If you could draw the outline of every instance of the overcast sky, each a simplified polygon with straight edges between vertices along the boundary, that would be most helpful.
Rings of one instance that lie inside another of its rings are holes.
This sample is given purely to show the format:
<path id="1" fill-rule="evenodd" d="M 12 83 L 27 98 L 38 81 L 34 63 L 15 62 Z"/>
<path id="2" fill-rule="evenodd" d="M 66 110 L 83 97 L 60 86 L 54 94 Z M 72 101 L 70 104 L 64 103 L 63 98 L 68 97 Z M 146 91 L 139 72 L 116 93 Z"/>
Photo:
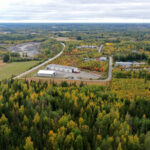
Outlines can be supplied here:
<path id="1" fill-rule="evenodd" d="M 101 22 L 99 23 L 106 22 L 130 22 L 128 23 L 135 22 L 149 22 L 150 24 L 150 0 L 0 0 L 0 22 Z"/>

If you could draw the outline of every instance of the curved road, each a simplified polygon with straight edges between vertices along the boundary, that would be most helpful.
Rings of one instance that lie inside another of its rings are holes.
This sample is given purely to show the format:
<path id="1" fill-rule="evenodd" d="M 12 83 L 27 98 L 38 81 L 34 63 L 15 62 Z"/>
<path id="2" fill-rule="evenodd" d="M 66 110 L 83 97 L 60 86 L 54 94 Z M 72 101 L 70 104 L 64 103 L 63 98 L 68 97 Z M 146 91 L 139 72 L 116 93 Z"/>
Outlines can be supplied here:
<path id="1" fill-rule="evenodd" d="M 102 44 L 101 43 L 99 50 L 98 48 L 98 53 L 101 53 L 101 51 L 104 45 Z"/>
<path id="2" fill-rule="evenodd" d="M 111 55 L 109 58 L 109 68 L 108 75 L 107 79 L 103 80 L 100 81 L 106 81 L 106 82 L 111 80 L 112 79 L 112 75 L 113 67 L 112 68 L 113 60 Z"/>
<path id="3" fill-rule="evenodd" d="M 64 43 L 60 43 L 63 45 L 63 48 L 61 52 L 52 58 L 49 59 L 43 63 L 25 72 L 13 78 L 14 79 L 18 79 L 36 70 L 40 68 L 41 67 L 42 67 L 52 61 L 57 58 L 61 55 L 62 55 L 63 52 L 65 48 L 65 44 Z M 86 81 L 91 81 L 89 82 L 94 81 L 98 81 L 96 82 L 101 81 L 107 82 L 110 81 L 112 78 L 112 74 L 113 66 L 112 68 L 113 60 L 111 55 L 109 58 L 109 66 L 108 77 L 106 79 L 102 80 L 83 80 Z M 102 49 L 104 45 L 101 45 L 100 48 L 100 53 Z M 75 80 L 80 80 L 78 79 L 72 79 Z"/>
<path id="4" fill-rule="evenodd" d="M 42 67 L 52 61 L 57 58 L 61 55 L 62 55 L 63 52 L 65 48 L 65 44 L 64 43 L 60 43 L 63 45 L 63 48 L 61 52 L 52 58 L 51 58 L 39 65 L 21 74 L 13 78 L 14 79 L 18 79 L 36 70 L 40 68 L 41 67 Z"/>

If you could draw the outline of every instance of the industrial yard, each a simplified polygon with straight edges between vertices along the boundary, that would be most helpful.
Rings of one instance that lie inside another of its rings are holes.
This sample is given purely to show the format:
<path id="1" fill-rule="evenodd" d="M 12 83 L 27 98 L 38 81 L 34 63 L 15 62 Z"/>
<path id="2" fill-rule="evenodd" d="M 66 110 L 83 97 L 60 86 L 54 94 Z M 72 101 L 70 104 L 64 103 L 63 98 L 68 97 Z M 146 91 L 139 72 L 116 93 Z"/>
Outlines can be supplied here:
<path id="1" fill-rule="evenodd" d="M 79 79 L 87 80 L 91 80 L 89 79 L 93 80 L 96 80 L 100 78 L 102 76 L 93 73 L 89 73 L 84 71 L 82 71 L 79 73 L 71 73 L 67 72 L 67 73 L 59 71 L 55 71 L 56 73 L 55 78 L 61 78 L 70 79 L 79 80 L 77 79 L 81 80 Z"/>
<path id="2" fill-rule="evenodd" d="M 67 79 L 80 80 L 99 80 L 97 79 L 101 78 L 101 76 L 97 74 L 95 74 L 90 72 L 82 71 L 75 67 L 67 66 L 52 64 L 50 65 L 49 65 L 44 69 L 46 70 L 39 70 L 37 74 L 35 76 L 43 77 L 62 78 Z"/>
<path id="3" fill-rule="evenodd" d="M 10 50 L 8 51 L 15 52 L 19 53 L 21 57 L 27 56 L 28 57 L 33 57 L 38 54 L 40 53 L 40 49 L 39 46 L 40 48 L 40 43 L 36 42 L 29 42 L 31 43 L 26 43 L 18 44 L 14 46 L 7 48 Z"/>

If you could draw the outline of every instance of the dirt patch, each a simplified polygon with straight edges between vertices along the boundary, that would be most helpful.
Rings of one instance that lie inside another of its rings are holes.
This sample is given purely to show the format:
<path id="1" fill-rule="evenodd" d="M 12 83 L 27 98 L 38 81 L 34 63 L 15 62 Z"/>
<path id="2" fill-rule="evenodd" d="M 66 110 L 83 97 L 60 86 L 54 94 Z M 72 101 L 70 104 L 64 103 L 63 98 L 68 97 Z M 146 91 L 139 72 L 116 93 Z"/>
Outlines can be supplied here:
<path id="1" fill-rule="evenodd" d="M 27 54 L 28 57 L 33 57 L 38 54 L 40 53 L 40 43 L 36 42 L 30 42 L 28 43 L 24 43 L 18 44 L 14 46 L 7 48 L 10 50 L 8 51 L 14 52 L 18 52 L 22 58 L 24 54 Z"/>
<path id="2" fill-rule="evenodd" d="M 65 37 L 56 37 L 58 38 L 54 38 L 58 41 L 78 41 L 76 39 L 72 39 Z"/>
<path id="3" fill-rule="evenodd" d="M 6 64 L 6 63 L 3 62 L 3 60 L 0 60 L 0 67 Z"/>

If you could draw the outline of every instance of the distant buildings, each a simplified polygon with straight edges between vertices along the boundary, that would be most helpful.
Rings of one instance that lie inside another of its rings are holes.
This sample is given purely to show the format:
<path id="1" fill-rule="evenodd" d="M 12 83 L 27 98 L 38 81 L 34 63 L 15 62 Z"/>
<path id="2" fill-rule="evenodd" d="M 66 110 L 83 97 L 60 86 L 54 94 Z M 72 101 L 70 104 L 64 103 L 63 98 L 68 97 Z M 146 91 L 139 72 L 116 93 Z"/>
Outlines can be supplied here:
<path id="1" fill-rule="evenodd" d="M 77 46 L 76 48 L 80 49 L 81 48 L 91 48 L 89 49 L 99 48 L 96 46 L 88 45 L 85 45 L 81 46 Z"/>
<path id="2" fill-rule="evenodd" d="M 54 77 L 56 75 L 55 71 L 49 70 L 39 70 L 37 74 L 37 76 L 48 77 Z"/>
<path id="3" fill-rule="evenodd" d="M 139 62 L 141 63 L 137 62 L 117 62 L 116 61 L 115 66 L 120 66 L 124 67 L 128 68 L 126 67 L 137 66 L 144 65 L 146 63 L 144 62 Z"/>
<path id="4" fill-rule="evenodd" d="M 137 50 L 132 50 L 132 53 L 138 53 Z"/>
<path id="5" fill-rule="evenodd" d="M 99 60 L 102 61 L 107 61 L 107 57 L 100 57 Z"/>
<path id="6" fill-rule="evenodd" d="M 5 34 L 10 34 L 12 32 L 6 31 L 2 32 L 4 31 L 0 31 L 0 34 L 7 35 Z"/>
<path id="7" fill-rule="evenodd" d="M 84 61 L 95 61 L 97 59 L 91 58 L 83 58 Z"/>
<path id="8" fill-rule="evenodd" d="M 98 58 L 83 58 L 84 61 L 107 61 L 107 57 L 100 57 Z"/>
<path id="9" fill-rule="evenodd" d="M 47 66 L 46 69 L 48 70 L 52 70 L 65 72 L 74 73 L 79 73 L 80 71 L 78 68 L 69 66 L 58 65 L 54 64 L 51 64 Z"/>

